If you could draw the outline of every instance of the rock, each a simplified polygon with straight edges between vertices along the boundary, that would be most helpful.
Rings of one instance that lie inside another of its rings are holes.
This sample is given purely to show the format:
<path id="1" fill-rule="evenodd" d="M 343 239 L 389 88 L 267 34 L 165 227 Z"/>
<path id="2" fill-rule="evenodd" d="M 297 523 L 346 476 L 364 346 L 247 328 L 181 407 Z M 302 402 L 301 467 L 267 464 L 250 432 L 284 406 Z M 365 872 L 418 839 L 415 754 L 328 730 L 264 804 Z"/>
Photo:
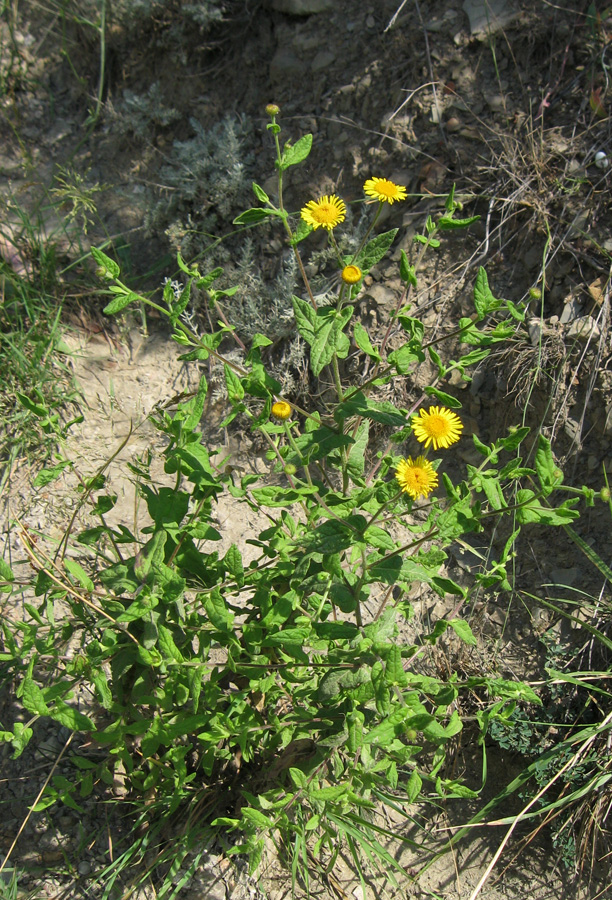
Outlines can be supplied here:
<path id="1" fill-rule="evenodd" d="M 589 340 L 587 339 L 595 340 L 600 337 L 601 331 L 595 320 L 590 316 L 583 316 L 575 320 L 570 326 L 567 332 L 567 338 L 570 339 Z"/>
<path id="2" fill-rule="evenodd" d="M 573 586 L 580 577 L 581 579 L 581 570 L 577 567 L 570 567 L 568 568 L 556 568 L 552 569 L 550 575 L 552 583 L 558 586 Z"/>
<path id="3" fill-rule="evenodd" d="M 571 297 L 565 304 L 560 319 L 561 324 L 567 324 L 576 320 L 579 316 L 582 307 L 577 298 Z"/>
<path id="4" fill-rule="evenodd" d="M 273 9 L 290 15 L 305 16 L 330 10 L 333 6 L 333 0 L 268 0 L 268 6 Z"/>
<path id="5" fill-rule="evenodd" d="M 288 48 L 281 46 L 276 52 L 271 60 L 269 72 L 271 81 L 276 83 L 281 82 L 288 78 L 303 76 L 305 69 L 304 64 L 294 52 Z"/>
<path id="6" fill-rule="evenodd" d="M 528 330 L 530 341 L 533 347 L 537 347 L 541 340 L 544 328 L 541 319 L 533 318 L 528 323 Z"/>
<path id="7" fill-rule="evenodd" d="M 446 125 L 446 129 L 448 133 L 454 133 L 460 130 L 462 126 L 460 121 L 457 117 L 453 116 L 447 120 Z"/>
<path id="8" fill-rule="evenodd" d="M 494 112 L 504 112 L 506 105 L 506 100 L 502 95 L 498 94 L 492 95 L 485 95 L 486 102 L 490 109 Z"/>
<path id="9" fill-rule="evenodd" d="M 499 30 L 508 24 L 518 15 L 518 11 L 509 0 L 464 0 L 463 9 L 468 17 L 471 35 L 479 37 L 484 37 Z"/>
<path id="10" fill-rule="evenodd" d="M 393 307 L 397 302 L 397 293 L 391 289 L 385 284 L 373 284 L 367 291 L 363 298 L 371 302 L 375 307 Z"/>
<path id="11" fill-rule="evenodd" d="M 330 66 L 336 60 L 336 55 L 333 51 L 327 50 L 322 50 L 317 53 L 311 64 L 311 70 L 314 72 L 318 72 Z"/>

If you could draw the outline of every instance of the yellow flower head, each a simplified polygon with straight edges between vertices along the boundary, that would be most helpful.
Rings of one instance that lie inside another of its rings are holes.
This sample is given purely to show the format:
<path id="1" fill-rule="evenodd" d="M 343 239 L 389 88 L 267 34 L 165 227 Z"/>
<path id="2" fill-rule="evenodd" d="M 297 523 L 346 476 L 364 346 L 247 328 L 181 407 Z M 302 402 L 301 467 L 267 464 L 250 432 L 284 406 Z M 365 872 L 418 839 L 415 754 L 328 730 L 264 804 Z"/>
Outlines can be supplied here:
<path id="1" fill-rule="evenodd" d="M 276 401 L 271 408 L 271 412 L 274 417 L 283 420 L 288 419 L 291 414 L 291 407 L 289 403 L 285 401 Z"/>
<path id="2" fill-rule="evenodd" d="M 343 281 L 347 284 L 352 285 L 358 283 L 362 277 L 362 271 L 357 265 L 348 265 L 343 268 L 341 275 Z"/>
<path id="3" fill-rule="evenodd" d="M 364 185 L 364 191 L 366 195 L 382 202 L 387 202 L 391 205 L 396 201 L 400 201 L 406 199 L 406 187 L 397 185 L 391 181 L 383 178 L 374 177 L 367 180 Z"/>
<path id="4" fill-rule="evenodd" d="M 395 476 L 403 492 L 407 493 L 415 500 L 421 497 L 426 498 L 429 494 L 438 484 L 438 476 L 431 463 L 424 456 L 420 456 L 415 459 L 410 458 L 402 460 L 398 465 Z"/>
<path id="5" fill-rule="evenodd" d="M 425 444 L 426 449 L 431 445 L 436 450 L 449 447 L 460 439 L 463 424 L 458 416 L 449 409 L 442 407 L 432 407 L 427 410 L 420 409 L 418 416 L 414 417 L 411 424 L 413 433 L 418 441 Z"/>
<path id="6" fill-rule="evenodd" d="M 309 201 L 301 211 L 301 218 L 314 229 L 322 227 L 329 231 L 341 222 L 345 220 L 346 214 L 346 207 L 344 202 L 340 198 L 335 195 L 328 196 L 326 195 L 316 200 Z"/>

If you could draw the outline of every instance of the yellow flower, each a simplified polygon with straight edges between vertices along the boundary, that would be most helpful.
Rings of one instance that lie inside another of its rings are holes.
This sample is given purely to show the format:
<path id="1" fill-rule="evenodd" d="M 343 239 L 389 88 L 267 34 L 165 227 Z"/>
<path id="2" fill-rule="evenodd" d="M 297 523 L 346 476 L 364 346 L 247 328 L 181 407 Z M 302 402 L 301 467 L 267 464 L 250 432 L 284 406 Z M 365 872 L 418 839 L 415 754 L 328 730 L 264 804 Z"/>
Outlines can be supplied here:
<path id="1" fill-rule="evenodd" d="M 412 421 L 412 429 L 415 436 L 418 441 L 425 444 L 426 448 L 433 444 L 434 451 L 440 448 L 446 448 L 458 441 L 461 435 L 463 424 L 458 416 L 453 412 L 443 407 L 432 407 L 427 410 L 421 409 L 419 413 Z"/>
<path id="2" fill-rule="evenodd" d="M 273 404 L 271 411 L 272 415 L 277 418 L 283 420 L 287 419 L 291 414 L 291 407 L 289 403 L 285 401 L 278 401 Z"/>
<path id="3" fill-rule="evenodd" d="M 396 471 L 395 476 L 403 492 L 407 493 L 415 500 L 421 497 L 426 498 L 431 491 L 438 485 L 438 476 L 431 463 L 424 456 L 420 456 L 415 459 L 410 458 L 400 461 Z"/>
<path id="4" fill-rule="evenodd" d="M 345 220 L 346 214 L 346 207 L 344 202 L 340 198 L 335 195 L 328 196 L 326 195 L 316 200 L 309 201 L 301 211 L 301 218 L 314 229 L 322 227 L 329 231 L 341 222 Z"/>
<path id="5" fill-rule="evenodd" d="M 364 185 L 364 191 L 366 195 L 382 202 L 387 202 L 391 205 L 396 201 L 400 201 L 406 199 L 406 187 L 397 185 L 391 181 L 383 178 L 374 177 L 367 180 Z"/>
<path id="6" fill-rule="evenodd" d="M 341 276 L 343 281 L 347 284 L 352 285 L 358 283 L 362 277 L 362 272 L 358 266 L 354 265 L 348 265 L 343 268 Z"/>

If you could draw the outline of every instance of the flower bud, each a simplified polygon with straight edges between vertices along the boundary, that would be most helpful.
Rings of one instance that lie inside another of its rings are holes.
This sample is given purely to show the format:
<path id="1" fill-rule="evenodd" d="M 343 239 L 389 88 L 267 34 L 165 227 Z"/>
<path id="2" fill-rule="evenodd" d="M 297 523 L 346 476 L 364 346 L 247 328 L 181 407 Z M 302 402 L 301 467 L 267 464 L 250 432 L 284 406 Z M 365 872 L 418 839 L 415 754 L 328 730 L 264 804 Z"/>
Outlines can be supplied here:
<path id="1" fill-rule="evenodd" d="M 342 271 L 342 280 L 347 284 L 352 285 L 358 283 L 362 277 L 362 271 L 357 265 L 346 265 Z"/>
<path id="2" fill-rule="evenodd" d="M 270 117 L 274 117 L 280 115 L 280 108 L 275 103 L 271 103 L 266 106 L 265 111 Z"/>
<path id="3" fill-rule="evenodd" d="M 599 495 L 600 499 L 605 502 L 609 502 L 611 498 L 611 493 L 609 487 L 605 487 L 600 490 Z"/>
<path id="4" fill-rule="evenodd" d="M 287 476 L 291 476 L 296 474 L 297 470 L 296 466 L 293 464 L 290 463 L 286 464 L 284 468 L 284 472 Z"/>
<path id="5" fill-rule="evenodd" d="M 529 288 L 529 296 L 530 300 L 540 300 L 542 296 L 542 290 L 536 287 Z"/>
<path id="6" fill-rule="evenodd" d="M 273 404 L 271 411 L 271 415 L 278 419 L 284 420 L 288 419 L 291 414 L 291 407 L 289 403 L 285 401 L 278 401 Z"/>

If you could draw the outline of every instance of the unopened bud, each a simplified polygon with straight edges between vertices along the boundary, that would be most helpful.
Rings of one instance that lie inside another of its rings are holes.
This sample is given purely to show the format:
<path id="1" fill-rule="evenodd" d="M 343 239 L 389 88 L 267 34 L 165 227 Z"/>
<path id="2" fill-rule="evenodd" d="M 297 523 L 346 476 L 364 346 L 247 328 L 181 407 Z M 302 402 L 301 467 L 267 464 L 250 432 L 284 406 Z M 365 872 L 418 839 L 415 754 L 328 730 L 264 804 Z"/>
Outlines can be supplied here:
<path id="1" fill-rule="evenodd" d="M 280 115 L 280 108 L 275 103 L 270 103 L 265 108 L 266 112 L 270 117 L 274 117 Z"/>
<path id="2" fill-rule="evenodd" d="M 271 408 L 271 412 L 274 417 L 283 420 L 285 420 L 289 418 L 291 414 L 291 407 L 289 403 L 285 401 L 276 401 Z"/>
<path id="3" fill-rule="evenodd" d="M 611 498 L 611 493 L 609 487 L 605 487 L 600 490 L 599 495 L 600 499 L 605 502 L 609 502 Z"/>
<path id="4" fill-rule="evenodd" d="M 284 466 L 284 471 L 287 476 L 291 476 L 295 474 L 296 474 L 297 470 L 296 466 L 293 464 L 289 463 Z"/>
<path id="5" fill-rule="evenodd" d="M 536 287 L 529 288 L 529 298 L 532 300 L 540 300 L 542 296 L 542 290 Z"/>

